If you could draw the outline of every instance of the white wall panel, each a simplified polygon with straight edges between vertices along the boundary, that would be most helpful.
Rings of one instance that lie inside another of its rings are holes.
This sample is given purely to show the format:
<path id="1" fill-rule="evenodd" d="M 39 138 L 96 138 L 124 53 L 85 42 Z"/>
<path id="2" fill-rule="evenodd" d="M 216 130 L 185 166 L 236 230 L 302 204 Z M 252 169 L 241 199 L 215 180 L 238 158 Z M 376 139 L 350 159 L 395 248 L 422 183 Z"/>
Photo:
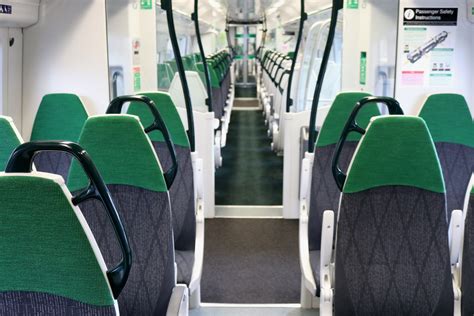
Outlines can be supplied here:
<path id="1" fill-rule="evenodd" d="M 90 114 L 96 114 L 105 112 L 109 99 L 107 48 L 105 0 L 42 0 L 40 6 L 40 17 L 38 23 L 24 30 L 23 83 L 23 120 L 22 134 L 25 139 L 29 139 L 36 112 L 43 95 L 48 93 L 61 92 L 76 93 L 83 99 Z"/>

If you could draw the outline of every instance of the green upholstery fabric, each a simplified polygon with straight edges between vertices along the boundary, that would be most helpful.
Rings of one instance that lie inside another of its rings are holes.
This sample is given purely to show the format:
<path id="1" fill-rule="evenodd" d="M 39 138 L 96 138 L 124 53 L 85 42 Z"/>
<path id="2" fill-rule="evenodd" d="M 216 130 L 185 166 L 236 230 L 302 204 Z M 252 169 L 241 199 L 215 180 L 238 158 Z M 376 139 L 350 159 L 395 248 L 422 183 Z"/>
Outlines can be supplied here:
<path id="1" fill-rule="evenodd" d="M 0 262 L 0 292 L 17 291 L 43 292 L 65 297 L 89 304 L 101 306 L 109 306 L 114 304 L 110 289 L 88 239 L 66 196 L 58 183 L 50 179 L 34 176 L 19 176 L 4 174 L 0 174 L 0 198 L 1 202 L 0 213 L 0 247 L 1 251 Z"/>
<path id="2" fill-rule="evenodd" d="M 190 148 L 189 141 L 184 127 L 178 112 L 169 94 L 160 92 L 152 92 L 148 93 L 142 93 L 140 94 L 148 97 L 155 103 L 169 131 L 174 144 L 177 145 Z M 153 116 L 149 109 L 143 104 L 131 103 L 127 113 L 129 114 L 138 116 L 144 127 L 148 127 L 153 121 Z M 164 138 L 160 131 L 153 131 L 152 133 L 148 134 L 151 140 L 154 141 L 164 142 Z"/>
<path id="3" fill-rule="evenodd" d="M 366 97 L 370 96 L 370 94 L 358 92 L 348 92 L 344 93 L 341 93 L 337 95 L 321 128 L 321 131 L 316 142 L 316 147 L 320 148 L 329 145 L 336 144 L 340 138 L 343 129 L 351 113 L 357 102 Z M 358 124 L 364 129 L 369 123 L 371 117 L 381 115 L 376 104 L 369 104 L 363 108 L 358 114 L 357 119 Z M 348 137 L 347 141 L 359 141 L 361 136 L 357 133 L 351 133 Z"/>
<path id="4" fill-rule="evenodd" d="M 440 142 L 453 143 L 465 145 L 474 148 L 474 127 L 471 114 L 467 103 L 465 99 L 462 95 L 454 94 L 434 94 L 427 99 L 420 112 L 419 116 L 425 120 L 430 130 L 432 136 L 435 143 Z"/>
<path id="5" fill-rule="evenodd" d="M 0 117 L 0 171 L 4 171 L 11 154 L 17 146 L 19 146 L 22 142 L 22 140 L 18 138 L 18 136 L 15 132 L 12 125 L 13 123 L 11 119 L 7 117 L 1 116 Z"/>
<path id="6" fill-rule="evenodd" d="M 349 171 L 343 191 L 345 193 L 354 193 L 378 187 L 394 185 L 399 186 L 409 186 L 444 194 L 445 190 L 442 172 L 433 142 L 425 122 L 421 118 L 406 116 L 376 117 L 369 126 L 367 132 L 360 143 Z M 404 170 L 412 170 L 410 173 L 400 171 L 398 167 L 402 165 Z"/>
<path id="7" fill-rule="evenodd" d="M 88 115 L 81 101 L 77 95 L 73 94 L 61 94 L 49 94 L 44 96 L 40 104 L 34 123 L 31 136 L 31 141 L 50 140 L 63 140 L 77 142 L 84 123 L 87 119 Z"/>
<path id="8" fill-rule="evenodd" d="M 152 146 L 136 116 L 126 115 L 103 115 L 91 117 L 87 120 L 80 137 L 79 142 L 92 158 L 106 184 L 118 184 L 134 186 L 157 192 L 167 192 L 167 187 L 163 176 L 157 178 L 156 174 L 163 174 L 162 170 Z M 77 161 L 73 161 L 68 180 L 68 186 L 71 192 L 85 188 L 89 182 Z M 121 160 L 111 160 L 110 157 L 114 157 L 116 152 L 121 152 Z M 134 151 L 130 150 L 130 143 L 134 144 Z M 125 167 L 123 161 L 127 161 L 127 165 Z"/>

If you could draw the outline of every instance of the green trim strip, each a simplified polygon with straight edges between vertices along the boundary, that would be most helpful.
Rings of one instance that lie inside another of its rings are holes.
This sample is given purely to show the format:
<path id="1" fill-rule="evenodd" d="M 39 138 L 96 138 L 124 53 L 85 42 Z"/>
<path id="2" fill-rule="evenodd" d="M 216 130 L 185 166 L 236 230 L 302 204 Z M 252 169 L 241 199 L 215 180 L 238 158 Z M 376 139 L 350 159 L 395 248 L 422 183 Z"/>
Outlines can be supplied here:
<path id="1" fill-rule="evenodd" d="M 453 143 L 467 146 L 474 147 L 474 126 L 469 108 L 467 102 L 463 96 L 458 94 L 435 94 L 428 97 L 421 110 L 419 116 L 425 120 L 430 130 L 432 136 L 435 143 L 440 142 Z"/>
<path id="2" fill-rule="evenodd" d="M 148 138 L 144 132 L 143 127 L 136 116 L 124 115 L 94 116 L 88 119 L 81 134 L 79 142 L 92 158 L 106 184 L 118 184 L 134 186 L 158 192 L 166 192 L 167 188 L 161 167 Z M 86 188 L 88 184 L 88 180 L 79 164 L 74 159 L 69 175 L 68 186 L 71 192 Z"/>
<path id="3" fill-rule="evenodd" d="M 28 291 L 46 293 L 65 297 L 88 304 L 99 306 L 112 306 L 114 302 L 105 276 L 99 265 L 90 243 L 68 200 L 59 185 L 52 180 L 39 177 L 27 176 L 10 176 L 3 174 L 0 178 L 0 198 L 2 205 L 0 209 L 0 247 L 2 251 L 0 259 L 0 292 L 17 291 Z"/>
<path id="4" fill-rule="evenodd" d="M 345 92 L 337 95 L 321 128 L 316 144 L 316 148 L 324 147 L 330 145 L 336 144 L 339 140 L 345 125 L 357 102 L 366 97 L 370 96 L 370 94 L 359 92 Z M 371 104 L 364 107 L 359 113 L 357 119 L 358 124 L 363 128 L 367 128 L 371 117 L 381 115 L 376 104 Z M 361 137 L 358 133 L 350 133 L 347 141 L 359 141 Z"/>
<path id="5" fill-rule="evenodd" d="M 18 136 L 13 129 L 9 120 L 5 117 L 0 117 L 0 171 L 4 171 L 5 169 L 11 154 L 17 146 L 18 147 L 22 142 L 21 139 L 18 138 Z"/>
<path id="6" fill-rule="evenodd" d="M 435 147 L 425 122 L 421 118 L 406 116 L 385 116 L 374 119 L 360 143 L 352 162 L 343 191 L 345 193 L 353 193 L 384 186 L 409 186 L 445 194 L 444 180 Z"/>
<path id="7" fill-rule="evenodd" d="M 31 136 L 31 141 L 50 140 L 61 140 L 77 142 L 81 131 L 84 124 L 87 119 L 88 115 L 80 99 L 76 94 L 49 94 L 44 96 L 40 104 L 34 123 Z"/>
<path id="8" fill-rule="evenodd" d="M 169 94 L 160 92 L 150 92 L 148 93 L 141 93 L 140 95 L 146 96 L 152 100 L 156 105 L 169 131 L 174 144 L 180 146 L 189 148 L 190 147 L 187 135 L 178 112 Z M 149 109 L 143 104 L 131 103 L 127 113 L 129 114 L 138 116 L 144 127 L 147 127 L 151 125 L 154 119 Z M 163 135 L 158 130 L 148 134 L 152 141 L 165 142 Z"/>

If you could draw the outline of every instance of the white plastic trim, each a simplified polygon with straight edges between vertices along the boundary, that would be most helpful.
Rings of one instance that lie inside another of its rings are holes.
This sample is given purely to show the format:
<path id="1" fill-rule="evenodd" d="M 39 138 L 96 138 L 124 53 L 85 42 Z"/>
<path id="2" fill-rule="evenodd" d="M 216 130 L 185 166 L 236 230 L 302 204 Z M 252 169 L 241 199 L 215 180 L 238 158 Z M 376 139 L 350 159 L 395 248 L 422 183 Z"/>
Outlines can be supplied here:
<path id="1" fill-rule="evenodd" d="M 459 255 L 461 251 L 462 244 L 462 240 L 464 224 L 464 220 L 463 211 L 459 210 L 453 210 L 451 214 L 451 218 L 449 228 L 449 235 L 450 257 L 450 261 L 452 266 L 458 264 L 459 259 Z"/>
<path id="2" fill-rule="evenodd" d="M 204 253 L 204 234 L 205 230 L 204 209 L 204 205 L 202 199 L 198 199 L 196 205 L 196 235 L 194 255 L 194 262 L 191 280 L 189 286 L 189 290 L 192 296 L 194 291 L 200 288 L 200 282 L 202 274 L 202 270 Z"/>
<path id="3" fill-rule="evenodd" d="M 170 303 L 167 310 L 166 316 L 189 316 L 189 305 L 188 301 L 189 299 L 188 290 L 186 286 L 181 284 L 179 284 L 174 287 L 170 300 Z"/>
<path id="4" fill-rule="evenodd" d="M 334 223 L 335 216 L 333 210 L 326 210 L 323 215 L 321 239 L 321 250 L 320 273 L 320 286 L 321 290 L 320 297 L 320 309 L 321 315 L 332 315 L 333 303 L 333 296 L 332 265 L 331 261 L 333 249 Z"/>
<path id="5" fill-rule="evenodd" d="M 300 261 L 300 265 L 302 273 L 302 280 L 304 283 L 304 287 L 311 293 L 313 297 L 316 296 L 316 284 L 311 267 L 310 260 L 309 252 L 308 229 L 308 217 L 302 212 L 299 223 L 299 245 Z"/>

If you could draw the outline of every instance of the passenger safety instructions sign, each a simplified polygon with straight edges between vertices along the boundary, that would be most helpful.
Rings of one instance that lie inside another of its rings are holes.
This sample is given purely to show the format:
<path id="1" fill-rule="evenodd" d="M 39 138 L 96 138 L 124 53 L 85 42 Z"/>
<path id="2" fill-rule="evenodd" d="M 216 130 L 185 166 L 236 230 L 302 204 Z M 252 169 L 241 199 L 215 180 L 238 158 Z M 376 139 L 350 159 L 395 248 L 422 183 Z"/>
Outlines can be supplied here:
<path id="1" fill-rule="evenodd" d="M 403 59 L 401 63 L 402 70 L 401 75 L 401 84 L 407 86 L 447 86 L 451 85 L 453 81 L 454 71 L 456 32 L 458 20 L 458 8 L 420 8 L 408 7 L 403 9 L 403 30 L 401 36 L 401 40 L 403 51 Z"/>

